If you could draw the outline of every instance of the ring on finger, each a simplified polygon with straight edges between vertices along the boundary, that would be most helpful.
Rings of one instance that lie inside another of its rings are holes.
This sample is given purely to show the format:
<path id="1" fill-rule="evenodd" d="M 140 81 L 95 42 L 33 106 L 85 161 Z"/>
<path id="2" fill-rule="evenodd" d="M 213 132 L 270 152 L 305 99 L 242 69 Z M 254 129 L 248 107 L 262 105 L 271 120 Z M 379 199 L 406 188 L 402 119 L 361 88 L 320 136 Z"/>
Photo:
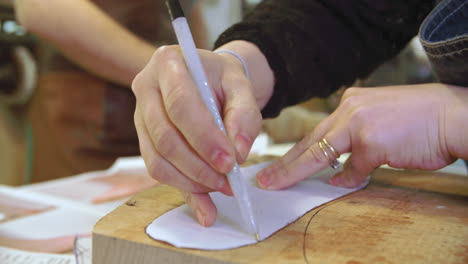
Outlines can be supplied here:
<path id="1" fill-rule="evenodd" d="M 324 138 L 322 138 L 319 142 L 318 144 L 325 156 L 328 160 L 330 165 L 333 169 L 337 169 L 341 164 L 337 159 L 338 159 L 340 155 L 336 152 L 335 148 L 331 146 L 331 144 Z"/>

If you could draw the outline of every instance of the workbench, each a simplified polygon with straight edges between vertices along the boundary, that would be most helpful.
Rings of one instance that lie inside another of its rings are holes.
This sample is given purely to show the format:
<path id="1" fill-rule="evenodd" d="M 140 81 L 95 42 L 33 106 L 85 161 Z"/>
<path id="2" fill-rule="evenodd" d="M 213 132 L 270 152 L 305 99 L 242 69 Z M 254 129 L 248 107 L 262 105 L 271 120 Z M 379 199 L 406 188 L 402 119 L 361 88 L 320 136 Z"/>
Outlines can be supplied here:
<path id="1" fill-rule="evenodd" d="M 219 251 L 208 251 L 176 248 L 166 243 L 153 240 L 145 233 L 145 229 L 154 219 L 168 211 L 183 204 L 183 198 L 175 188 L 162 185 L 139 193 L 99 221 L 93 229 L 93 263 L 105 264 L 152 263 L 345 263 L 349 264 L 374 263 L 468 263 L 468 177 L 457 175 L 429 172 L 382 169 L 373 172 L 371 182 L 366 188 L 323 205 L 309 212 L 299 219 L 260 243 L 235 249 Z"/>

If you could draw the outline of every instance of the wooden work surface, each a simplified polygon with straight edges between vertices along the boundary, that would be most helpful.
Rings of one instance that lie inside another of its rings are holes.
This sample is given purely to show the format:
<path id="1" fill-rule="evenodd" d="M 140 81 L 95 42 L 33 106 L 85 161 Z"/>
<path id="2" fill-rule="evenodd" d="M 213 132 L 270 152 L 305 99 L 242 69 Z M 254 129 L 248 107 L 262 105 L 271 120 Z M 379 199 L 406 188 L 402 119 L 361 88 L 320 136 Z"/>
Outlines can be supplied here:
<path id="1" fill-rule="evenodd" d="M 128 202 L 101 219 L 95 226 L 93 234 L 93 263 L 101 264 L 156 263 L 345 263 L 349 264 L 374 263 L 468 263 L 468 177 L 444 174 L 377 169 L 373 174 L 372 180 L 368 187 L 319 207 L 309 212 L 301 218 L 260 243 L 231 250 L 209 251 L 176 248 L 166 243 L 153 240 L 146 235 L 145 228 L 157 217 L 174 208 L 184 204 L 181 195 L 173 188 L 166 186 L 160 186 L 142 192 L 136 195 Z"/>

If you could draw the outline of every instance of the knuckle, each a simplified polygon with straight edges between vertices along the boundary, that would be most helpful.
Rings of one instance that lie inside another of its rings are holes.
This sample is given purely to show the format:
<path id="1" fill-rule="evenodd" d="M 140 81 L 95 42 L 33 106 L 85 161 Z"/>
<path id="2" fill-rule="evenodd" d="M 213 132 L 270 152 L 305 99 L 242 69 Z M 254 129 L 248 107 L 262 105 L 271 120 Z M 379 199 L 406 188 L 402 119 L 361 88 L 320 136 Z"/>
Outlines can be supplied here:
<path id="1" fill-rule="evenodd" d="M 180 55 L 179 48 L 178 49 L 176 45 L 164 45 L 156 49 L 151 59 L 151 62 L 158 62 L 165 61 L 171 58 L 173 58 Z"/>
<path id="2" fill-rule="evenodd" d="M 352 96 L 343 96 L 342 102 L 341 102 L 340 106 L 351 110 L 356 108 L 360 106 L 361 105 L 361 101 L 360 96 L 354 95 Z"/>
<path id="3" fill-rule="evenodd" d="M 170 62 L 172 59 L 180 57 L 179 49 L 175 46 L 162 46 L 156 50 L 153 54 L 146 66 L 136 75 L 132 82 L 131 87 L 135 95 L 137 95 L 142 92 L 146 88 L 147 84 L 154 80 L 155 72 L 158 72 L 158 68 L 159 69 L 166 66 L 161 66 Z"/>
<path id="4" fill-rule="evenodd" d="M 354 87 L 350 87 L 346 89 L 345 89 L 344 93 L 343 91 L 342 100 L 343 100 L 350 97 L 354 96 L 358 94 L 360 90 L 360 88 Z"/>

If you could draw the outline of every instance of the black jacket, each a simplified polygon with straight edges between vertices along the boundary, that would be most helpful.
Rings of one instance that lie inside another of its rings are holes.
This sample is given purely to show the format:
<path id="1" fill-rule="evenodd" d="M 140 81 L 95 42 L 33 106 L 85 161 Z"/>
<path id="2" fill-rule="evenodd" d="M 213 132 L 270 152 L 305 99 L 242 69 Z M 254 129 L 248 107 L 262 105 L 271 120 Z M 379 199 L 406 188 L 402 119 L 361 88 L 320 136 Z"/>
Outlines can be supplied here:
<path id="1" fill-rule="evenodd" d="M 429 0 L 265 0 L 241 22 L 224 32 L 215 43 L 215 48 L 233 40 L 245 40 L 255 43 L 265 55 L 275 75 L 275 84 L 273 96 L 262 111 L 264 118 L 273 117 L 279 114 L 281 109 L 315 96 L 326 97 L 343 85 L 349 86 L 358 78 L 363 78 L 379 65 L 397 54 L 418 32 L 419 26 L 434 6 L 434 2 Z"/>

